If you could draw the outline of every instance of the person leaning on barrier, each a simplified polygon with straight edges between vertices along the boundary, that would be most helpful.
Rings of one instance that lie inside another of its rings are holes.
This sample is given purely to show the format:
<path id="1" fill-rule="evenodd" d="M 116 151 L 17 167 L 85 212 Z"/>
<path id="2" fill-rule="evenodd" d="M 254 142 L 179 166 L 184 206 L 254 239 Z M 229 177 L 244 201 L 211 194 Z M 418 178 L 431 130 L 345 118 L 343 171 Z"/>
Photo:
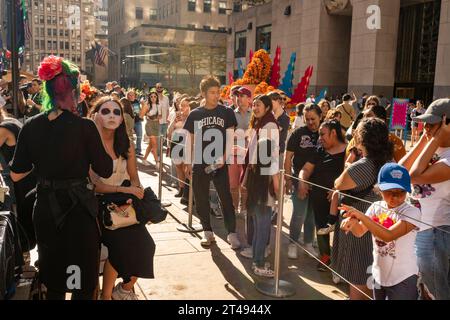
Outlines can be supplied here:
<path id="1" fill-rule="evenodd" d="M 413 118 L 414 122 L 424 122 L 424 133 L 415 146 L 399 163 L 409 170 L 413 184 L 412 203 L 421 208 L 422 220 L 421 229 L 417 236 L 416 243 L 416 250 L 419 268 L 422 298 L 427 299 L 450 300 L 449 256 L 450 252 L 450 126 L 450 99 L 438 99 L 431 104 L 423 115 Z"/>
<path id="2" fill-rule="evenodd" d="M 284 162 L 284 168 L 287 175 L 291 175 L 297 178 L 300 171 L 308 159 L 315 151 L 319 135 L 319 130 L 321 118 L 321 110 L 319 106 L 311 104 L 303 108 L 303 115 L 305 120 L 306 126 L 296 129 L 291 135 L 287 143 L 286 154 Z M 312 245 L 314 234 L 314 216 L 311 202 L 308 196 L 302 199 L 298 197 L 298 181 L 286 175 L 286 193 L 292 193 L 291 197 L 293 204 L 293 210 L 290 223 L 290 229 L 289 233 L 291 241 L 288 247 L 288 257 L 291 259 L 297 259 L 298 255 L 296 242 L 299 240 L 301 230 L 303 225 L 304 232 L 303 235 L 303 244 L 307 251 L 311 253 L 315 251 Z"/>
<path id="3" fill-rule="evenodd" d="M 93 186 L 88 179 L 88 173 L 90 166 L 102 177 L 109 177 L 113 171 L 113 163 L 111 158 L 106 152 L 95 124 L 91 120 L 80 118 L 76 113 L 79 90 L 79 69 L 70 62 L 59 57 L 49 56 L 41 62 L 38 72 L 39 76 L 44 82 L 43 112 L 27 121 L 20 132 L 11 168 L 11 179 L 16 182 L 23 179 L 33 170 L 37 177 L 37 199 L 34 207 L 33 218 L 39 254 L 39 273 L 40 279 L 48 289 L 48 299 L 64 300 L 66 292 L 72 292 L 72 299 L 93 299 L 98 280 L 98 267 L 100 243 L 100 235 L 96 219 L 98 212 L 97 200 L 94 193 Z"/>
<path id="4" fill-rule="evenodd" d="M 366 203 L 380 200 L 380 197 L 374 190 L 379 170 L 386 162 L 391 162 L 393 155 L 393 147 L 389 139 L 389 132 L 386 124 L 383 120 L 375 118 L 368 118 L 361 121 L 357 128 L 355 135 L 356 146 L 362 153 L 362 158 L 348 166 L 339 177 L 335 180 L 334 189 L 345 193 L 362 200 L 357 200 L 345 196 L 340 202 L 354 207 L 361 212 L 365 212 L 371 204 Z M 367 298 L 359 292 L 364 291 L 367 295 L 371 295 L 371 291 L 367 287 L 367 281 L 370 275 L 368 271 L 373 262 L 372 249 L 372 240 L 369 233 L 360 238 L 356 238 L 351 234 L 347 234 L 339 229 L 334 234 L 331 262 L 331 268 L 351 283 L 350 290 L 350 299 L 354 300 Z"/>

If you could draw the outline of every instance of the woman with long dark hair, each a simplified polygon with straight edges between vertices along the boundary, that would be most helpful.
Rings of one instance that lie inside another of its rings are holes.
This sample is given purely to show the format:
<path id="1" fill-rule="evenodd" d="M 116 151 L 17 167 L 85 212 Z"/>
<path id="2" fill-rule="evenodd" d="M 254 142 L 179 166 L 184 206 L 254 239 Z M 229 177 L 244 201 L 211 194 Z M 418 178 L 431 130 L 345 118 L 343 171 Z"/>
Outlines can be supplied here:
<path id="1" fill-rule="evenodd" d="M 382 198 L 372 189 L 376 183 L 379 170 L 386 163 L 391 161 L 393 156 L 393 146 L 389 139 L 389 131 L 387 125 L 383 120 L 375 118 L 368 118 L 362 120 L 358 126 L 355 135 L 356 146 L 362 152 L 362 158 L 349 166 L 344 171 L 336 180 L 334 184 L 335 189 L 370 202 L 378 201 Z M 355 287 L 371 296 L 371 291 L 367 287 L 367 280 L 370 275 L 367 272 L 371 266 L 373 261 L 372 250 L 372 241 L 371 236 L 367 234 L 360 238 L 357 238 L 351 234 L 347 234 L 340 229 L 335 232 L 333 244 L 332 257 L 332 268 L 353 284 L 350 288 L 350 298 L 355 300 L 366 298 Z M 343 198 L 342 202 L 353 207 L 362 212 L 366 212 L 371 204 L 364 201 Z"/>
<path id="2" fill-rule="evenodd" d="M 128 137 L 129 137 L 130 141 L 133 141 L 133 135 L 135 122 L 134 117 L 133 107 L 130 101 L 126 98 L 121 98 L 120 102 L 123 108 L 124 114 L 124 120 Z"/>
<path id="3" fill-rule="evenodd" d="M 111 230 L 102 227 L 102 241 L 108 249 L 108 259 L 105 264 L 103 274 L 102 300 L 138 300 L 132 289 L 138 278 L 153 278 L 153 258 L 155 250 L 155 244 L 144 223 L 123 228 Z M 116 193 L 132 194 L 140 200 L 145 195 L 138 176 L 134 146 L 130 144 L 126 131 L 122 108 L 119 102 L 107 97 L 100 98 L 94 108 L 94 117 L 107 152 L 113 160 L 113 174 L 107 179 L 98 176 L 95 170 L 91 171 L 91 176 L 96 188 L 96 192 L 101 194 Z M 113 287 L 118 276 L 123 278 L 123 282 Z"/>
<path id="4" fill-rule="evenodd" d="M 319 142 L 321 146 L 306 163 L 300 172 L 299 177 L 303 180 L 311 181 L 315 184 L 328 188 L 333 188 L 335 179 L 341 174 L 344 168 L 346 144 L 339 121 L 331 120 L 321 124 L 319 131 Z M 328 190 L 313 186 L 311 189 L 307 183 L 302 181 L 299 186 L 298 195 L 301 200 L 309 193 L 314 212 L 316 230 L 326 227 L 329 221 L 330 203 L 328 200 Z M 323 264 L 330 265 L 330 255 L 331 257 L 330 239 L 328 234 L 322 235 L 318 233 L 317 238 L 321 262 L 318 266 L 318 271 L 327 271 Z M 332 222 L 336 223 L 336 220 Z"/>
<path id="5" fill-rule="evenodd" d="M 159 111 L 159 100 L 157 92 L 151 92 L 148 97 L 148 102 L 144 106 L 141 112 L 141 115 L 145 115 L 146 119 L 146 123 L 145 128 L 146 134 L 149 138 L 149 142 L 142 162 L 146 165 L 150 165 L 147 159 L 150 153 L 152 153 L 154 157 L 156 164 L 156 170 L 160 169 L 159 168 L 158 147 L 159 125 L 159 120 L 160 116 Z"/>
<path id="6" fill-rule="evenodd" d="M 243 184 L 246 188 L 248 193 L 247 204 L 247 212 L 248 226 L 253 227 L 252 238 L 252 243 L 253 271 L 256 275 L 266 277 L 273 277 L 274 273 L 265 262 L 266 246 L 270 236 L 271 220 L 273 207 L 275 206 L 276 196 L 279 188 L 278 184 L 279 160 L 279 130 L 278 125 L 272 111 L 272 99 L 265 95 L 259 95 L 254 98 L 252 110 L 253 114 L 250 122 L 250 126 L 252 130 L 246 158 L 248 164 L 243 177 Z M 247 230 L 248 234 L 252 230 Z M 244 253 L 244 257 L 249 255 Z"/>
<path id="7" fill-rule="evenodd" d="M 39 76 L 44 82 L 43 112 L 27 121 L 20 132 L 11 168 L 11 179 L 16 182 L 23 179 L 33 170 L 37 178 L 37 197 L 34 208 L 33 219 L 38 247 L 39 259 L 39 273 L 40 279 L 48 289 L 47 299 L 64 300 L 66 292 L 72 292 L 72 299 L 93 299 L 98 280 L 98 267 L 100 243 L 100 235 L 97 222 L 98 207 L 92 184 L 88 179 L 89 168 L 94 169 L 103 178 L 109 177 L 112 173 L 113 165 L 111 157 L 106 153 L 96 126 L 91 120 L 80 118 L 77 114 L 77 105 L 79 90 L 79 69 L 68 61 L 56 56 L 49 56 L 42 61 L 38 71 Z"/>

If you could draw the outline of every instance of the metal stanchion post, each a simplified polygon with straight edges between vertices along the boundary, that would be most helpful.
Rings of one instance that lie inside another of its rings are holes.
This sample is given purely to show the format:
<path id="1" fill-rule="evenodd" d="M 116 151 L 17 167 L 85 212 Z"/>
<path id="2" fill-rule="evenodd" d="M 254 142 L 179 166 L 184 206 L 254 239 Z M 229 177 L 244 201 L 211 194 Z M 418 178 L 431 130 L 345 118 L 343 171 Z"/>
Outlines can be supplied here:
<path id="1" fill-rule="evenodd" d="M 197 233 L 203 231 L 203 227 L 199 224 L 193 225 L 193 184 L 192 177 L 191 175 L 189 187 L 188 209 L 188 224 L 182 224 L 181 226 L 177 227 L 177 230 L 181 232 L 192 233 Z"/>
<path id="2" fill-rule="evenodd" d="M 279 279 L 280 267 L 281 236 L 283 215 L 284 193 L 284 175 L 285 171 L 280 169 L 279 188 L 279 194 L 278 205 L 279 211 L 277 217 L 277 225 L 275 247 L 275 252 L 274 271 L 275 275 L 274 279 L 266 281 L 258 282 L 256 284 L 256 289 L 260 292 L 268 296 L 281 298 L 291 296 L 295 294 L 295 290 L 293 285 L 286 281 Z"/>
<path id="3" fill-rule="evenodd" d="M 167 201 L 163 201 L 161 197 L 162 197 L 162 179 L 164 162 L 163 153 L 163 141 L 164 137 L 161 135 L 159 138 L 159 148 L 160 152 L 159 159 L 159 179 L 158 194 L 158 198 L 160 199 L 162 208 L 163 207 L 167 207 L 171 206 L 171 203 Z"/>

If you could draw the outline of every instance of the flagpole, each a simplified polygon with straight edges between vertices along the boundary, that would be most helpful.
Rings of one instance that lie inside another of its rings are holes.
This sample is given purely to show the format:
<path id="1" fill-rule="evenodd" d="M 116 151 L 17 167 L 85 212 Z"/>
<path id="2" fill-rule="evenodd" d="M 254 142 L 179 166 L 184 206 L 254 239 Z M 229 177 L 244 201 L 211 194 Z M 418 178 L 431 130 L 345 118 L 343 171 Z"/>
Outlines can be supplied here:
<path id="1" fill-rule="evenodd" d="M 19 91 L 18 83 L 19 77 L 19 67 L 18 63 L 19 57 L 17 45 L 17 25 L 16 27 L 17 1 L 15 0 L 9 0 L 11 5 L 10 4 L 11 12 L 11 31 L 10 29 L 11 35 L 11 60 L 12 82 L 12 91 L 13 89 L 12 104 L 15 118 L 18 118 L 19 114 L 18 113 Z"/>

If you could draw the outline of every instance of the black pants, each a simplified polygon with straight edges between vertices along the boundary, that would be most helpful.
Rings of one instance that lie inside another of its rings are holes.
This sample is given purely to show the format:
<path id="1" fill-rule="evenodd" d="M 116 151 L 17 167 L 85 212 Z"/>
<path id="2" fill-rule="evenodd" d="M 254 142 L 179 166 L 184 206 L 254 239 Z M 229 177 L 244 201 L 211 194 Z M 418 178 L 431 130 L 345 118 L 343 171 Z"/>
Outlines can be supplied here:
<path id="1" fill-rule="evenodd" d="M 72 297 L 71 300 L 94 300 L 94 291 L 86 292 L 79 291 L 77 292 L 72 293 Z M 60 292 L 49 289 L 47 291 L 47 300 L 65 300 L 65 292 Z"/>
<path id="2" fill-rule="evenodd" d="M 226 165 L 212 174 L 206 174 L 204 170 L 205 166 L 203 165 L 194 165 L 192 171 L 193 189 L 196 209 L 201 221 L 204 231 L 212 231 L 210 220 L 210 214 L 209 193 L 210 181 L 212 180 L 219 197 L 223 212 L 225 226 L 229 234 L 230 233 L 234 233 L 236 228 L 235 211 L 230 190 L 228 171 L 228 167 Z"/>
<path id="3" fill-rule="evenodd" d="M 327 227 L 329 212 L 330 214 L 330 203 L 327 199 L 327 191 L 315 189 L 314 187 L 310 195 L 313 206 L 315 223 L 316 225 L 316 232 L 321 228 Z M 329 234 L 327 235 L 317 235 L 317 239 L 319 250 L 321 256 L 326 255 L 331 256 L 330 238 Z"/>

